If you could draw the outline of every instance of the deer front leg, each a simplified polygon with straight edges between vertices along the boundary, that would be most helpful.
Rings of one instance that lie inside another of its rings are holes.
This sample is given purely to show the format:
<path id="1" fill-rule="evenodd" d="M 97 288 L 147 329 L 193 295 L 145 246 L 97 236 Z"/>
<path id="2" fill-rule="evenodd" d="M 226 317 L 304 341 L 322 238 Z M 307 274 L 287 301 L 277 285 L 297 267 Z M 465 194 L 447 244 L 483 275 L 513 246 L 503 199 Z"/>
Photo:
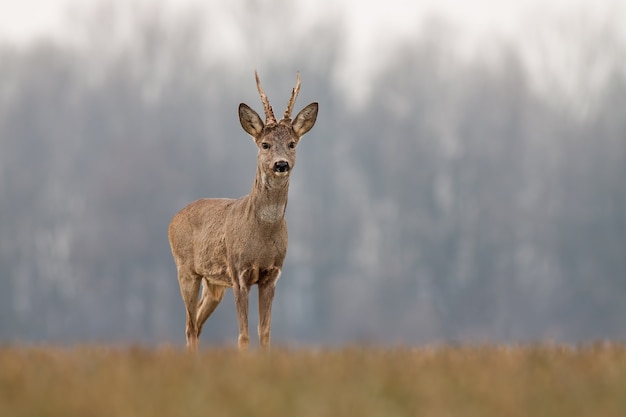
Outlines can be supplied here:
<path id="1" fill-rule="evenodd" d="M 248 313 L 250 278 L 252 271 L 248 271 L 244 271 L 238 274 L 238 279 L 233 284 L 233 289 L 238 319 L 239 330 L 238 343 L 238 347 L 240 351 L 248 350 L 249 344 Z"/>
<path id="2" fill-rule="evenodd" d="M 268 273 L 264 280 L 258 284 L 259 300 L 259 323 L 258 327 L 259 343 L 262 348 L 269 348 L 270 344 L 271 312 L 276 283 L 280 275 L 280 269 L 275 269 Z"/>

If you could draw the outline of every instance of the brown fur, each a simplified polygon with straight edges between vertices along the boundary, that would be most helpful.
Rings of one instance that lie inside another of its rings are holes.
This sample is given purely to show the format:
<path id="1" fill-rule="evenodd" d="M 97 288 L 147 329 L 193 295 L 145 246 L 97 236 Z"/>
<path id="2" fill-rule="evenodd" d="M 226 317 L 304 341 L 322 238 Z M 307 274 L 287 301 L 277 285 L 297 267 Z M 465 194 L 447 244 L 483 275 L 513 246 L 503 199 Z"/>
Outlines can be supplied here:
<path id="1" fill-rule="evenodd" d="M 295 164 L 296 153 L 295 148 L 300 138 L 313 127 L 317 117 L 318 103 L 310 103 L 291 122 L 290 115 L 299 87 L 299 73 L 297 87 L 293 92 L 284 118 L 277 123 L 257 77 L 257 85 L 266 113 L 265 125 L 256 112 L 243 103 L 238 107 L 241 126 L 253 137 L 258 149 L 256 177 L 250 194 L 238 199 L 200 199 L 188 205 L 175 215 L 170 224 L 168 234 L 173 256 L 176 264 L 181 292 L 186 308 L 186 330 L 187 348 L 195 352 L 203 325 L 222 299 L 227 288 L 233 288 L 238 317 L 239 331 L 238 346 L 241 351 L 247 349 L 249 344 L 248 321 L 248 296 L 251 285 L 257 284 L 259 289 L 259 340 L 262 347 L 269 347 L 270 341 L 271 308 L 275 286 L 281 272 L 287 249 L 287 227 L 284 215 L 287 203 L 289 178 Z M 276 172 L 276 162 L 287 163 L 289 167 L 286 172 Z M 202 283 L 202 294 L 199 298 Z"/>

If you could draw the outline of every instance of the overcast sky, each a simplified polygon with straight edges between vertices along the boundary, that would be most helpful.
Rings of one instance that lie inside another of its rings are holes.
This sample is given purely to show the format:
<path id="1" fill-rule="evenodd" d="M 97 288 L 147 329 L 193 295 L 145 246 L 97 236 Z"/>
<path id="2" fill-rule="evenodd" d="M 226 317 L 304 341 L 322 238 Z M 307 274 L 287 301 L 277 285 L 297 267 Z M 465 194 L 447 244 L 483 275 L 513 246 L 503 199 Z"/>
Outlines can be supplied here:
<path id="1" fill-rule="evenodd" d="M 475 50 L 487 55 L 490 47 L 500 40 L 517 42 L 537 82 L 559 87 L 571 94 L 578 94 L 582 90 L 592 90 L 604 81 L 603 60 L 623 59 L 610 54 L 611 48 L 600 48 L 591 62 L 581 46 L 581 39 L 597 37 L 597 29 L 609 25 L 620 34 L 621 44 L 626 45 L 626 3 L 622 0 L 347 0 L 281 0 L 294 8 L 289 14 L 273 13 L 272 29 L 258 35 L 253 31 L 263 30 L 263 22 L 254 25 L 244 37 L 233 31 L 233 22 L 242 17 L 242 8 L 250 4 L 276 4 L 277 0 L 236 1 L 212 0 L 0 0 L 0 42 L 23 44 L 42 37 L 61 38 L 78 33 L 72 28 L 80 23 L 75 17 L 106 1 L 122 5 L 121 10 L 143 10 L 135 4 L 158 4 L 169 13 L 184 12 L 205 13 L 216 40 L 211 50 L 219 50 L 220 59 L 237 61 L 236 68 L 257 68 L 267 50 L 281 49 L 276 44 L 284 34 L 275 27 L 287 17 L 292 21 L 291 29 L 330 20 L 341 25 L 343 48 L 341 69 L 334 75 L 337 86 L 346 85 L 356 102 L 367 95 L 367 81 L 382 63 L 389 46 L 401 39 L 419 34 L 424 24 L 436 17 L 445 23 L 445 35 L 451 27 L 455 51 L 473 58 Z M 569 25 L 564 31 L 558 26 L 564 22 Z M 360 88 L 349 88 L 350 83 Z M 269 32 L 278 33 L 278 39 Z"/>
<path id="2" fill-rule="evenodd" d="M 508 34 L 520 31 L 537 17 L 570 13 L 578 13 L 603 17 L 620 11 L 626 13 L 626 8 L 620 6 L 621 0 L 420 0 L 387 0 L 383 1 L 361 0 L 322 0 L 312 1 L 296 0 L 299 8 L 316 17 L 321 16 L 330 10 L 343 15 L 349 32 L 357 34 L 356 38 L 367 40 L 372 34 L 387 36 L 402 35 L 415 29 L 415 21 L 421 17 L 436 14 L 466 28 L 469 32 L 479 35 L 496 32 L 502 34 Z M 77 4 L 83 7 L 90 3 L 98 4 L 103 0 L 0 0 L 0 38 L 13 41 L 27 41 L 38 36 L 59 32 L 67 22 L 65 18 L 70 7 Z M 225 3 L 220 0 L 129 0 L 138 3 L 161 3 L 176 9 L 181 9 L 194 5 L 213 12 Z"/>

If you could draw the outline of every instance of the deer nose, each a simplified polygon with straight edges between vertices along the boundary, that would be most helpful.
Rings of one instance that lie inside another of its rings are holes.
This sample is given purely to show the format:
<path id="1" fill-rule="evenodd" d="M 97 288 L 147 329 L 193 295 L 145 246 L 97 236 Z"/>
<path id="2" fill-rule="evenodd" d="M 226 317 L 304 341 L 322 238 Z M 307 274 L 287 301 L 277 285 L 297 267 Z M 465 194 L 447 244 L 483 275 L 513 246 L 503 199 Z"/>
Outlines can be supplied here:
<path id="1" fill-rule="evenodd" d="M 283 173 L 289 171 L 290 167 L 288 162 L 283 160 L 279 161 L 278 161 L 275 163 L 273 168 L 274 172 L 278 172 Z"/>

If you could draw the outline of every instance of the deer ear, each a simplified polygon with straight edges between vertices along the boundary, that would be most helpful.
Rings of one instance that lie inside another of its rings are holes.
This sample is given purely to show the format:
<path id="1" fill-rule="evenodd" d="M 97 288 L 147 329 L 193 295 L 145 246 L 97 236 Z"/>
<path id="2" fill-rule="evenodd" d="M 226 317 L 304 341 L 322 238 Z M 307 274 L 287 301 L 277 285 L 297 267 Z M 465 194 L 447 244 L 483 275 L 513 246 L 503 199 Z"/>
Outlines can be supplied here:
<path id="1" fill-rule="evenodd" d="M 310 130 L 315 124 L 318 112 L 318 102 L 313 102 L 300 111 L 293 121 L 292 126 L 295 133 L 298 137 L 302 136 Z"/>
<path id="2" fill-rule="evenodd" d="M 256 112 L 244 103 L 240 103 L 239 108 L 239 118 L 241 125 L 246 132 L 256 139 L 263 129 L 264 128 L 264 124 L 262 120 Z"/>

